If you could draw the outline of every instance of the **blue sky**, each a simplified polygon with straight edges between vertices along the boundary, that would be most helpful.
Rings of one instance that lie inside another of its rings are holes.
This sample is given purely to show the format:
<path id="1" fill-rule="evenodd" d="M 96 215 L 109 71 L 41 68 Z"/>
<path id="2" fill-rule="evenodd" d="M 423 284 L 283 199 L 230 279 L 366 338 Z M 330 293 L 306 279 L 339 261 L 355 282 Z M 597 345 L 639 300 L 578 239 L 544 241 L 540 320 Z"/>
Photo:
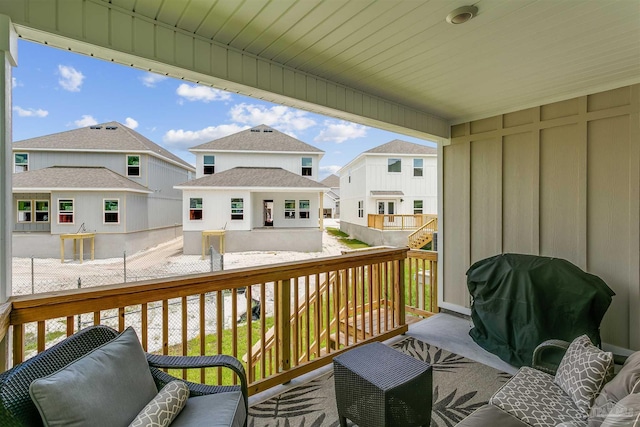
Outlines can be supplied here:
<path id="1" fill-rule="evenodd" d="M 435 146 L 434 143 L 295 109 L 150 73 L 133 68 L 46 46 L 19 40 L 18 65 L 13 71 L 13 140 L 16 141 L 110 121 L 117 121 L 128 126 L 191 163 L 196 160 L 187 148 L 264 123 L 325 151 L 320 167 L 320 179 L 334 172 L 362 152 L 395 139 Z"/>

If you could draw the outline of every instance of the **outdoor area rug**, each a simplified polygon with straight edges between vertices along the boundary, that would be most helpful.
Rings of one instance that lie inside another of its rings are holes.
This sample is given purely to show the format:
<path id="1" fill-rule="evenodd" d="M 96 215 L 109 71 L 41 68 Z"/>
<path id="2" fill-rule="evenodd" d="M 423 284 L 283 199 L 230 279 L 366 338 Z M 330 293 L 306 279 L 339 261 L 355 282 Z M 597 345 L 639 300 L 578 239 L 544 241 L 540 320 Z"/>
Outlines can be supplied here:
<path id="1" fill-rule="evenodd" d="M 391 346 L 396 349 L 432 365 L 433 371 L 433 406 L 431 427 L 447 427 L 452 426 L 486 403 L 496 390 L 509 379 L 510 375 L 410 337 Z M 335 396 L 333 372 L 331 371 L 305 384 L 292 389 L 262 403 L 250 407 L 248 427 L 335 427 L 339 426 Z"/>

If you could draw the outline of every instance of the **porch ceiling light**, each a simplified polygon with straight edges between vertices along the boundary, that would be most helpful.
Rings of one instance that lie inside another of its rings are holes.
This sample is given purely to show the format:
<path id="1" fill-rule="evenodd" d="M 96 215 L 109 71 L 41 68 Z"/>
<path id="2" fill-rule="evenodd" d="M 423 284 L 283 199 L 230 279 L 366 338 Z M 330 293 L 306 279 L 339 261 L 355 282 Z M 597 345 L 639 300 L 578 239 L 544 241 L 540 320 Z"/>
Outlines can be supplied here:
<path id="1" fill-rule="evenodd" d="M 446 21 L 451 24 L 461 24 L 465 23 L 470 20 L 478 14 L 478 8 L 474 6 L 464 6 L 454 10 L 446 16 Z"/>

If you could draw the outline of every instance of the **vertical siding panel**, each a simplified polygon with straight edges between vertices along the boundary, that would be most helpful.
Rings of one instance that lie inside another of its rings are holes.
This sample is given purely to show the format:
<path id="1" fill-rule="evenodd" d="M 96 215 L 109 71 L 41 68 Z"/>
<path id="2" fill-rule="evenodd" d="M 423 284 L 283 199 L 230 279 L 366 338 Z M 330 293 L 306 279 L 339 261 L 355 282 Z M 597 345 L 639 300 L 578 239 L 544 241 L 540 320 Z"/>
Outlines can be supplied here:
<path id="1" fill-rule="evenodd" d="M 538 204 L 539 164 L 539 153 L 537 140 L 532 132 L 505 136 L 503 144 L 503 253 L 517 253 L 538 254 L 538 223 L 536 214 L 539 208 Z M 535 131 L 536 137 L 539 132 Z"/>
<path id="2" fill-rule="evenodd" d="M 194 39 L 194 69 L 195 71 L 207 74 L 211 72 L 212 69 L 211 64 L 211 46 L 210 44 L 198 39 Z"/>
<path id="3" fill-rule="evenodd" d="M 177 65 L 190 69 L 194 68 L 194 39 L 184 34 L 176 32 L 175 35 L 175 60 Z"/>
<path id="4" fill-rule="evenodd" d="M 242 58 L 242 83 L 252 86 L 257 86 L 258 77 L 257 76 L 257 60 L 251 56 L 243 55 Z"/>
<path id="5" fill-rule="evenodd" d="M 320 105 L 325 106 L 327 105 L 327 83 L 323 80 L 317 80 L 316 83 L 316 103 Z"/>
<path id="6" fill-rule="evenodd" d="M 628 331 L 630 342 L 630 348 L 640 349 L 640 336 L 637 332 L 640 328 L 640 84 L 629 87 L 632 110 L 629 122 L 629 138 L 631 142 L 629 159 L 630 171 L 630 189 L 629 194 L 631 219 L 629 230 L 629 235 L 635 237 L 630 239 L 629 247 L 630 261 L 628 266 L 630 278 L 629 283 L 630 297 L 628 302 L 630 315 Z"/>
<path id="7" fill-rule="evenodd" d="M 29 7 L 26 8 L 28 14 L 27 21 L 35 27 L 33 28 L 38 28 L 42 27 L 47 29 L 56 30 L 58 25 L 55 19 L 51 19 L 56 16 L 56 1 L 45 1 L 43 2 L 38 2 L 36 6 L 35 2 L 30 2 Z"/>
<path id="8" fill-rule="evenodd" d="M 346 98 L 345 88 L 341 86 L 336 86 L 336 108 L 342 111 L 344 111 L 346 106 L 346 101 L 345 96 Z"/>
<path id="9" fill-rule="evenodd" d="M 306 77 L 304 74 L 300 73 L 294 73 L 295 85 L 295 97 L 299 99 L 306 100 L 307 95 L 306 90 Z"/>
<path id="10" fill-rule="evenodd" d="M 469 307 L 468 292 L 466 288 L 465 273 L 470 263 L 470 236 L 469 232 L 470 216 L 470 143 L 462 143 L 444 147 L 444 177 L 443 181 L 444 221 L 443 235 L 446 236 L 446 243 L 443 247 L 444 264 L 443 268 L 444 276 L 444 286 L 443 299 L 448 303 Z"/>
<path id="11" fill-rule="evenodd" d="M 65 28 L 65 33 L 71 36 L 81 37 L 83 34 L 83 4 L 86 3 L 82 0 L 65 0 L 67 1 L 49 2 L 52 4 L 57 4 L 57 10 L 58 28 Z M 40 3 L 37 8 L 41 7 Z"/>
<path id="12" fill-rule="evenodd" d="M 219 77 L 223 78 L 227 78 L 229 74 L 228 57 L 227 55 L 228 51 L 222 47 L 215 45 L 210 46 L 211 52 L 211 67 L 213 74 Z"/>
<path id="13" fill-rule="evenodd" d="M 154 24 L 140 20 L 134 20 L 134 53 L 144 57 L 153 57 L 155 53 L 155 39 Z"/>
<path id="14" fill-rule="evenodd" d="M 471 145 L 471 211 L 473 215 L 471 219 L 471 263 L 501 253 L 502 203 L 502 161 L 501 140 L 495 140 L 474 141 Z"/>
<path id="15" fill-rule="evenodd" d="M 288 96 L 295 97 L 295 73 L 292 71 L 284 68 L 283 73 L 283 84 L 284 82 L 283 91 L 284 95 Z"/>
<path id="16" fill-rule="evenodd" d="M 130 16 L 115 10 L 110 10 L 110 30 L 111 38 L 110 43 L 113 48 L 128 51 L 133 50 L 133 25 L 134 21 L 132 17 Z"/>
<path id="17" fill-rule="evenodd" d="M 155 42 L 155 50 L 157 58 L 170 64 L 175 64 L 175 51 L 176 47 L 175 36 L 175 31 L 159 26 L 155 26 L 156 39 Z"/>
<path id="18" fill-rule="evenodd" d="M 309 102 L 316 103 L 317 97 L 316 89 L 316 85 L 317 79 L 313 77 L 309 76 L 307 76 L 306 81 L 306 100 Z"/>
<path id="19" fill-rule="evenodd" d="M 541 130 L 540 229 L 540 255 L 564 258 L 578 265 L 580 257 L 578 251 L 579 216 L 584 213 L 579 211 L 580 180 L 579 176 L 580 142 L 576 139 L 577 125 L 573 124 Z"/>
<path id="20" fill-rule="evenodd" d="M 257 87 L 265 90 L 269 90 L 271 86 L 271 76 L 270 69 L 271 67 L 269 63 L 265 61 L 257 61 Z"/>
<path id="21" fill-rule="evenodd" d="M 280 94 L 284 94 L 284 82 L 283 69 L 274 65 L 270 65 L 270 75 L 271 73 L 270 81 L 271 87 L 270 85 L 270 90 L 275 93 Z"/>
<path id="22" fill-rule="evenodd" d="M 633 262 L 630 251 L 631 238 L 629 231 L 633 221 L 638 221 L 638 216 L 630 210 L 630 163 L 629 116 L 619 116 L 590 122 L 588 129 L 588 182 L 589 187 L 588 214 L 588 260 L 589 270 L 603 279 L 617 293 L 602 325 L 602 333 L 606 335 L 609 343 L 627 348 L 629 344 L 629 336 L 626 331 L 629 314 L 629 306 L 627 302 L 630 296 L 629 287 L 629 267 Z"/>
<path id="23" fill-rule="evenodd" d="M 327 106 L 332 108 L 336 108 L 337 104 L 337 100 L 336 85 L 331 83 L 327 83 Z"/>
<path id="24" fill-rule="evenodd" d="M 233 80 L 241 81 L 243 77 L 242 72 L 242 54 L 234 51 L 229 50 L 227 53 L 228 62 L 227 66 L 228 72 L 228 77 Z"/>
<path id="25" fill-rule="evenodd" d="M 84 26 L 85 38 L 87 42 L 94 43 L 103 46 L 107 46 L 110 44 L 109 35 L 109 9 L 97 4 L 89 2 L 84 2 Z"/>

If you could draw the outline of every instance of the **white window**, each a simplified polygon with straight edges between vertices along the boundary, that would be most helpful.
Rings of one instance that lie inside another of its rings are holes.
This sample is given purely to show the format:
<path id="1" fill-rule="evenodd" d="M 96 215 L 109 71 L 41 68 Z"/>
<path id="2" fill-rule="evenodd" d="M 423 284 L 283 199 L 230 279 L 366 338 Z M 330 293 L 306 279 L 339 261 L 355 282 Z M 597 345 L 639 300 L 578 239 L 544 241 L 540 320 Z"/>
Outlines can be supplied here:
<path id="1" fill-rule="evenodd" d="M 422 177 L 423 175 L 423 159 L 413 159 L 413 176 L 416 177 Z"/>
<path id="2" fill-rule="evenodd" d="M 348 183 L 351 183 L 351 170 L 348 170 Z"/>
<path id="3" fill-rule="evenodd" d="M 203 174 L 207 175 L 208 174 L 214 174 L 215 172 L 215 156 L 213 155 L 204 155 L 203 164 Z"/>
<path id="4" fill-rule="evenodd" d="M 74 224 L 74 199 L 58 199 L 58 223 L 61 224 L 65 223 Z"/>
<path id="5" fill-rule="evenodd" d="M 310 201 L 308 200 L 300 200 L 299 203 L 299 217 L 302 219 L 308 219 L 310 216 Z"/>
<path id="6" fill-rule="evenodd" d="M 202 220 L 203 214 L 203 205 L 202 198 L 190 198 L 190 202 L 189 219 L 192 220 Z"/>
<path id="7" fill-rule="evenodd" d="M 302 159 L 302 176 L 312 176 L 312 158 L 304 157 Z"/>
<path id="8" fill-rule="evenodd" d="M 358 216 L 359 218 L 363 218 L 364 216 L 363 203 L 364 205 L 363 201 L 358 201 Z"/>
<path id="9" fill-rule="evenodd" d="M 413 204 L 414 206 L 414 214 L 422 214 L 423 212 L 423 200 L 414 200 Z"/>
<path id="10" fill-rule="evenodd" d="M 32 200 L 17 200 L 17 223 L 25 223 L 32 222 Z"/>
<path id="11" fill-rule="evenodd" d="M 243 220 L 244 218 L 244 207 L 243 198 L 232 198 L 231 201 L 231 219 L 234 220 Z"/>
<path id="12" fill-rule="evenodd" d="M 285 200 L 285 210 L 284 215 L 285 213 L 285 219 L 295 219 L 295 200 Z"/>
<path id="13" fill-rule="evenodd" d="M 119 224 L 119 199 L 103 199 L 103 220 L 105 224 L 109 223 L 110 224 Z"/>
<path id="14" fill-rule="evenodd" d="M 49 200 L 35 200 L 35 222 L 49 222 Z"/>
<path id="15" fill-rule="evenodd" d="M 21 172 L 25 172 L 29 170 L 28 153 L 15 153 L 14 156 L 14 172 L 17 173 Z"/>
<path id="16" fill-rule="evenodd" d="M 127 155 L 127 176 L 140 176 L 140 156 L 138 155 Z"/>
<path id="17" fill-rule="evenodd" d="M 393 158 L 389 158 L 388 161 L 388 172 L 398 173 L 401 172 L 401 159 Z"/>

